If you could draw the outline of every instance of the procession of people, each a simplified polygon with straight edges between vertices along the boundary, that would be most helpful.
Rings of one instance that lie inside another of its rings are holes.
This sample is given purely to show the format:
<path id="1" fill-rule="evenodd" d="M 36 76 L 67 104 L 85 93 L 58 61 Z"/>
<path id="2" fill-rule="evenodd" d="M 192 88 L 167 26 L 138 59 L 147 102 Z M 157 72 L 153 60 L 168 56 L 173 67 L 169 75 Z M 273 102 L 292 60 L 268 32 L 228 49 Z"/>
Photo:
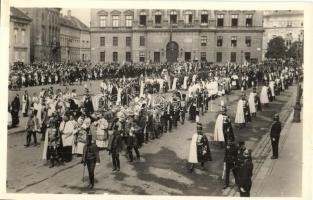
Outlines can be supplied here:
<path id="1" fill-rule="evenodd" d="M 233 128 L 232 120 L 227 114 L 227 106 L 225 102 L 221 101 L 219 114 L 216 120 L 212 137 L 207 137 L 203 130 L 200 120 L 201 116 L 212 109 L 212 101 L 222 96 L 230 94 L 232 90 L 241 90 L 241 95 L 238 100 L 235 118 L 233 122 L 240 129 L 244 128 L 247 123 L 252 123 L 257 114 L 293 83 L 294 79 L 300 80 L 301 74 L 297 66 L 293 63 L 278 61 L 269 61 L 258 64 L 240 65 L 225 64 L 221 66 L 200 62 L 159 63 L 133 64 L 135 63 L 97 65 L 93 66 L 89 63 L 64 64 L 60 63 L 36 63 L 26 66 L 12 66 L 10 75 L 17 77 L 9 86 L 11 90 L 25 87 L 25 91 L 21 102 L 17 94 L 9 106 L 13 127 L 18 126 L 20 105 L 22 102 L 22 111 L 23 117 L 28 117 L 26 129 L 27 134 L 25 147 L 30 147 L 32 135 L 36 146 L 37 144 L 36 134 L 41 134 L 44 142 L 43 159 L 49 162 L 49 166 L 61 165 L 71 161 L 74 155 L 82 158 L 82 163 L 87 166 L 90 180 L 89 188 L 94 188 L 94 175 L 95 165 L 100 162 L 99 151 L 106 151 L 112 156 L 112 171 L 117 172 L 123 169 L 119 157 L 121 152 L 125 151 L 130 162 L 141 159 L 140 147 L 148 144 L 150 140 L 161 138 L 163 134 L 170 132 L 179 125 L 184 126 L 187 113 L 189 121 L 197 123 L 197 130 L 192 137 L 189 151 L 188 164 L 188 169 L 191 173 L 197 163 L 201 163 L 201 169 L 205 169 L 205 163 L 209 161 L 214 162 L 214 156 L 210 149 L 210 142 L 217 142 L 225 151 L 224 166 L 225 190 L 229 185 L 229 176 L 232 171 L 241 196 L 249 196 L 253 166 L 251 152 L 244 147 L 244 141 L 236 142 L 236 135 L 237 129 Z M 53 84 L 71 85 L 76 83 L 84 89 L 84 95 L 78 95 L 75 90 L 70 91 L 67 87 L 64 91 L 54 89 Z M 87 83 L 92 80 L 103 80 L 97 88 L 97 92 L 92 94 Z M 41 86 L 42 90 L 39 95 L 35 94 L 28 94 L 27 88 L 33 86 Z M 278 143 L 277 135 L 272 135 L 272 141 L 274 152 L 272 157 L 278 157 L 277 149 Z M 253 88 L 248 97 L 246 93 L 249 88 Z M 262 85 L 260 94 L 257 90 Z M 134 159 L 133 150 L 137 158 Z"/>

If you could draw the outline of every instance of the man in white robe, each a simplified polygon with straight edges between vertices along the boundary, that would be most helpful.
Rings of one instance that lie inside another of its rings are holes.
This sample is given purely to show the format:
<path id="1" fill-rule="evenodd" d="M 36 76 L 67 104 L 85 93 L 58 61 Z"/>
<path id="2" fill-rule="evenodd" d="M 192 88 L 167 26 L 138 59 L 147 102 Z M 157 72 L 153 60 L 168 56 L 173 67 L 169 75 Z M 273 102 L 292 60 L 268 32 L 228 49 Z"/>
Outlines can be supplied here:
<path id="1" fill-rule="evenodd" d="M 244 95 L 242 95 L 241 100 L 240 98 L 237 105 L 237 109 L 235 119 L 235 123 L 239 124 L 239 128 L 241 128 L 245 125 L 246 121 L 245 122 L 244 106 L 243 107 L 244 101 Z"/>
<path id="2" fill-rule="evenodd" d="M 250 93 L 248 101 L 249 103 L 249 107 L 251 115 L 254 116 L 256 115 L 256 106 L 255 102 L 256 94 L 256 88 L 253 88 L 253 91 Z"/>
<path id="3" fill-rule="evenodd" d="M 260 96 L 260 100 L 261 104 L 266 105 L 269 103 L 268 92 L 268 88 L 265 83 L 262 88 Z"/>
<path id="4" fill-rule="evenodd" d="M 63 161 L 68 162 L 72 160 L 72 155 L 73 139 L 74 135 L 76 132 L 76 124 L 69 120 L 69 115 L 65 115 L 62 122 L 61 123 L 59 129 L 61 135 L 63 148 L 61 149 L 63 150 L 62 153 Z"/>

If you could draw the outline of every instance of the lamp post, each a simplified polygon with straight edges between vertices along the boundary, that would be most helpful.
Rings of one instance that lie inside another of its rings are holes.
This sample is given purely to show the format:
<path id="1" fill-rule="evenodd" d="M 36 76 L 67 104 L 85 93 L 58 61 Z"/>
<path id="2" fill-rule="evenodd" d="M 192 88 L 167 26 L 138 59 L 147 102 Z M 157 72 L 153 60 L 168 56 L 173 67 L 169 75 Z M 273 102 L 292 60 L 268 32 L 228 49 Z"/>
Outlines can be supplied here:
<path id="1" fill-rule="evenodd" d="M 294 107 L 294 113 L 293 122 L 295 123 L 299 123 L 301 121 L 300 117 L 301 109 L 301 105 L 300 101 L 301 97 L 301 88 L 299 76 L 299 69 L 302 64 L 302 61 L 300 53 L 301 49 L 299 49 L 303 47 L 303 33 L 302 31 L 298 38 L 297 51 L 297 62 L 298 66 L 297 71 L 298 69 L 297 84 L 297 90 L 296 103 Z"/>

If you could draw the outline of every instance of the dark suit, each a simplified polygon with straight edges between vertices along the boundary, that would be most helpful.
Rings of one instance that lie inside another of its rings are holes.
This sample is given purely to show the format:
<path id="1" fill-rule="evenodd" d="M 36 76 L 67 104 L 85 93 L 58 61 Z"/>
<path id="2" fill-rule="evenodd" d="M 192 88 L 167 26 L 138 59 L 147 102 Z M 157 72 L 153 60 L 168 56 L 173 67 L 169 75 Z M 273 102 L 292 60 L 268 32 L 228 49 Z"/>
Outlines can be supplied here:
<path id="1" fill-rule="evenodd" d="M 82 164 L 83 162 L 85 166 L 87 163 L 87 165 L 89 176 L 90 183 L 93 187 L 94 185 L 94 175 L 95 165 L 96 163 L 100 163 L 100 159 L 98 149 L 96 145 L 97 144 L 91 143 L 93 144 L 87 144 L 84 146 L 82 160 Z"/>
<path id="2" fill-rule="evenodd" d="M 270 135 L 272 147 L 273 155 L 273 157 L 278 158 L 278 147 L 280 135 L 281 129 L 281 122 L 277 121 L 275 121 L 272 125 Z"/>
<path id="3" fill-rule="evenodd" d="M 121 152 L 122 148 L 122 139 L 119 133 L 115 132 L 118 130 L 115 130 L 112 140 L 110 142 L 109 146 L 110 152 L 112 155 L 113 168 L 114 170 L 118 169 L 118 170 L 120 169 L 120 165 L 119 154 Z"/>

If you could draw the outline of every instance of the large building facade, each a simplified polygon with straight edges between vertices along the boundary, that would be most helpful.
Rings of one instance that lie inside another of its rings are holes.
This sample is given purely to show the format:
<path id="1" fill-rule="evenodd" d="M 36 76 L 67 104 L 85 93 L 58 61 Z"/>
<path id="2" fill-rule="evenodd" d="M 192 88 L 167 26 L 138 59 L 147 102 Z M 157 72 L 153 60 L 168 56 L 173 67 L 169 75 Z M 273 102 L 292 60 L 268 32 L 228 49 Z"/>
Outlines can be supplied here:
<path id="1" fill-rule="evenodd" d="M 30 23 L 33 20 L 20 10 L 14 7 L 10 7 L 10 32 L 9 53 L 9 63 L 12 64 L 16 62 L 30 63 Z"/>
<path id="2" fill-rule="evenodd" d="M 263 16 L 264 20 L 263 24 L 264 28 L 263 51 L 263 59 L 267 49 L 267 45 L 270 40 L 275 37 L 281 36 L 285 41 L 287 48 L 290 48 L 293 42 L 298 40 L 304 30 L 304 13 L 303 11 L 293 10 L 283 10 L 277 11 L 265 11 Z"/>
<path id="3" fill-rule="evenodd" d="M 61 57 L 61 62 L 65 62 L 90 61 L 90 35 L 89 28 L 78 19 L 72 16 L 70 9 L 66 15 L 60 17 L 60 35 Z"/>
<path id="4" fill-rule="evenodd" d="M 47 62 L 51 61 L 58 62 L 60 61 L 60 28 L 59 24 L 60 12 L 61 9 L 57 8 L 21 8 L 32 20 L 30 31 L 30 41 L 31 45 L 30 54 L 30 62 L 38 61 L 42 61 Z"/>
<path id="5" fill-rule="evenodd" d="M 100 63 L 117 62 L 122 63 L 126 61 L 141 62 L 159 62 L 187 60 L 204 60 L 214 63 L 223 63 L 230 62 L 239 64 L 248 61 L 258 62 L 262 59 L 263 11 L 225 11 L 221 10 L 217 11 L 209 10 L 125 10 L 91 9 L 91 60 L 95 63 Z"/>

